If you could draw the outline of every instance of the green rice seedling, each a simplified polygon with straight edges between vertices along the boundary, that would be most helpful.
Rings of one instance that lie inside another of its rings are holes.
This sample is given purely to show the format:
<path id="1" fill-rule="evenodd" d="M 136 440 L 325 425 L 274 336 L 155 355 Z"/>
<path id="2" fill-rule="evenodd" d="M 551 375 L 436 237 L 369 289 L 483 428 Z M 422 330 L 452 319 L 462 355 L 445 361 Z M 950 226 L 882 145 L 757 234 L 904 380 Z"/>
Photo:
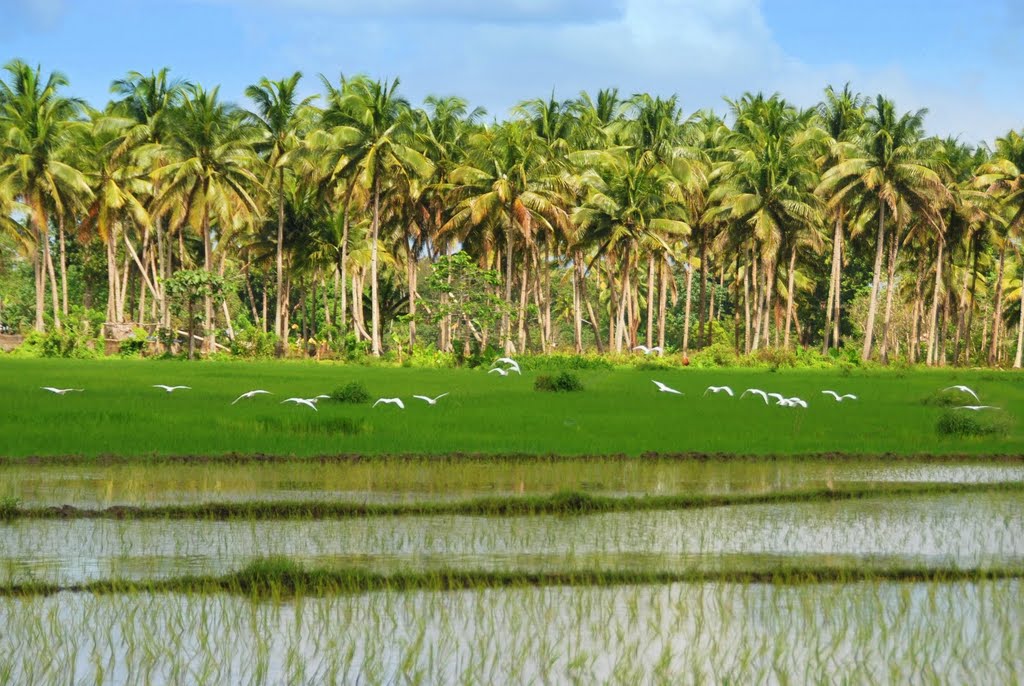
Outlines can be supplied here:
<path id="1" fill-rule="evenodd" d="M 986 414 L 964 410 L 951 409 L 943 412 L 937 421 L 935 431 L 939 436 L 956 438 L 998 436 L 1004 436 L 1010 433 L 1012 425 L 1011 419 L 1002 413 L 994 412 Z"/>

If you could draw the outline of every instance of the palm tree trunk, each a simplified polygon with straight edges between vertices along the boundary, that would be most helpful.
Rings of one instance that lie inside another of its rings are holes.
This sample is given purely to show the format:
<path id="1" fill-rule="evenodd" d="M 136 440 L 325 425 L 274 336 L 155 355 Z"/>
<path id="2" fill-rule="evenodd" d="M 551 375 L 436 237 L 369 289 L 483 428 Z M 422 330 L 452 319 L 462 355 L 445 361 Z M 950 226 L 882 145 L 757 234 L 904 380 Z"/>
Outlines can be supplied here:
<path id="1" fill-rule="evenodd" d="M 890 240 L 890 245 L 887 275 L 887 286 L 886 303 L 883 322 L 882 340 L 880 347 L 880 356 L 883 363 L 887 364 L 890 338 L 891 310 L 896 289 L 895 278 L 895 268 L 898 255 L 898 227 L 893 230 Z"/>
<path id="2" fill-rule="evenodd" d="M 378 254 L 380 183 L 379 177 L 375 172 L 373 182 L 373 214 L 371 244 L 371 318 L 372 338 L 371 347 L 372 355 L 377 357 L 382 354 L 379 297 L 378 270 Z"/>
<path id="3" fill-rule="evenodd" d="M 764 321 L 763 328 L 763 345 L 767 347 L 771 344 L 770 335 L 770 318 L 773 314 L 773 297 L 775 289 L 776 273 L 776 266 L 775 261 L 773 258 L 765 267 L 765 302 L 763 314 Z"/>
<path id="4" fill-rule="evenodd" d="M 348 306 L 347 299 L 347 262 L 349 235 L 350 209 L 351 197 L 356 184 L 353 178 L 347 187 L 343 206 L 343 224 L 340 255 L 339 257 L 338 270 L 340 274 L 339 279 L 341 286 L 341 298 L 340 313 L 336 318 L 341 334 L 344 335 L 346 328 L 347 310 Z"/>
<path id="5" fill-rule="evenodd" d="M 1021 286 L 1020 309 L 1017 336 L 1017 346 L 1013 366 L 1014 368 L 1019 369 L 1022 367 L 1022 353 L 1024 353 L 1024 283 L 1023 281 Z"/>
<path id="6" fill-rule="evenodd" d="M 700 265 L 700 283 L 698 335 L 695 348 L 702 349 L 705 345 L 705 325 L 707 309 L 707 294 L 706 251 L 706 242 L 704 232 L 700 232 L 698 261 Z"/>
<path id="7" fill-rule="evenodd" d="M 284 171 L 283 167 L 278 170 L 277 208 L 278 220 L 276 248 L 275 314 L 274 332 L 278 340 L 276 347 L 276 353 L 279 358 L 284 352 L 284 346 L 282 340 L 284 309 L 286 305 L 282 299 L 284 268 L 283 260 L 284 246 L 285 205 L 284 194 Z"/>
<path id="8" fill-rule="evenodd" d="M 62 212 L 58 216 L 59 255 L 61 286 L 61 311 L 66 320 L 68 316 L 68 294 L 67 265 L 65 239 L 65 218 Z"/>
<path id="9" fill-rule="evenodd" d="M 503 310 L 501 324 L 501 334 L 506 355 L 513 353 L 513 345 L 511 339 L 511 327 L 510 314 L 512 306 L 512 242 L 514 214 L 510 203 L 509 210 L 509 225 L 506 229 L 505 262 L 505 306 Z"/>
<path id="10" fill-rule="evenodd" d="M 646 343 L 647 347 L 653 347 L 654 307 L 655 267 L 655 262 L 654 253 L 648 255 L 648 275 L 647 292 Z"/>
<path id="11" fill-rule="evenodd" d="M 658 346 L 662 349 L 659 355 L 663 355 L 664 353 L 666 330 L 667 292 L 667 271 L 665 257 L 661 255 L 658 262 L 658 281 L 659 285 L 658 314 Z"/>
<path id="12" fill-rule="evenodd" d="M 787 298 L 784 340 L 783 347 L 788 350 L 790 346 L 790 338 L 793 310 L 794 296 L 795 266 L 797 251 L 795 243 L 791 247 L 790 259 L 788 267 Z"/>
<path id="13" fill-rule="evenodd" d="M 60 311 L 61 306 L 58 292 L 58 288 L 51 251 L 48 240 L 44 244 L 44 253 L 51 289 L 51 297 L 54 320 L 54 326 L 57 331 L 62 330 Z"/>
<path id="14" fill-rule="evenodd" d="M 914 300 L 912 317 L 911 330 L 908 342 L 908 357 L 910 364 L 916 364 L 918 360 L 919 350 L 919 345 L 923 312 L 923 295 L 922 286 L 926 271 L 925 256 L 922 252 L 918 259 L 918 267 L 914 290 Z"/>
<path id="15" fill-rule="evenodd" d="M 838 306 L 836 305 L 838 298 L 837 294 L 839 289 L 838 276 L 841 263 L 842 223 L 842 208 L 838 212 L 834 228 L 831 273 L 828 294 L 825 307 L 826 319 L 823 334 L 823 341 L 822 354 L 827 354 L 830 346 L 830 336 L 834 316 L 838 321 Z M 834 343 L 838 348 L 838 336 L 833 336 Z"/>
<path id="16" fill-rule="evenodd" d="M 521 353 L 525 352 L 526 346 L 526 309 L 528 285 L 528 273 L 527 256 L 524 252 L 524 257 L 521 263 L 520 276 L 520 290 L 517 314 L 517 329 L 518 351 Z"/>
<path id="17" fill-rule="evenodd" d="M 216 339 L 214 327 L 214 320 L 213 303 L 211 295 L 207 292 L 204 296 L 204 326 L 206 338 L 204 347 L 206 353 L 214 352 Z M 202 224 L 204 255 L 204 270 L 211 274 L 212 271 L 212 243 L 210 233 L 209 211 L 204 209 Z"/>
<path id="18" fill-rule="evenodd" d="M 688 247 L 686 257 L 687 276 L 686 281 L 686 296 L 684 310 L 683 335 L 682 350 L 684 358 L 688 356 L 691 313 L 692 295 L 693 270 Z"/>
<path id="19" fill-rule="evenodd" d="M 573 254 L 573 274 L 572 278 L 573 292 L 573 314 L 574 336 L 574 347 L 576 354 L 581 354 L 583 350 L 582 341 L 582 301 L 583 297 L 582 288 L 583 284 L 582 267 L 582 255 L 577 249 Z"/>
<path id="20" fill-rule="evenodd" d="M 752 258 L 752 251 L 748 251 L 748 259 L 744 267 L 743 289 L 744 293 L 744 314 L 745 318 L 744 335 L 744 354 L 749 354 L 751 351 L 751 326 L 752 326 L 750 301 L 751 297 L 751 278 L 756 278 L 756 265 Z M 753 264 L 753 275 L 752 272 L 752 262 Z"/>
<path id="21" fill-rule="evenodd" d="M 34 329 L 39 332 L 43 332 L 45 328 L 44 314 L 45 306 L 45 268 L 42 251 L 43 245 L 43 241 L 42 232 L 37 230 L 37 245 L 33 257 L 34 278 L 35 292 L 35 316 Z"/>
<path id="22" fill-rule="evenodd" d="M 988 356 L 988 364 L 993 365 L 997 362 L 998 342 L 999 337 L 995 334 L 998 332 L 1002 317 L 1002 284 L 1005 261 L 1006 238 L 1001 242 L 996 280 L 996 288 L 994 296 L 993 319 L 993 335 Z"/>
<path id="23" fill-rule="evenodd" d="M 970 365 L 970 359 L 972 344 L 971 334 L 974 315 L 977 279 L 978 272 L 979 248 L 975 238 L 973 250 L 972 274 L 969 298 L 969 307 L 967 317 L 964 348 L 965 352 L 965 363 Z"/>
<path id="24" fill-rule="evenodd" d="M 929 318 L 929 327 L 926 365 L 931 366 L 935 364 L 939 331 L 937 327 L 938 316 L 938 308 L 940 297 L 940 289 L 942 281 L 942 270 L 944 243 L 940 236 L 938 243 L 936 265 L 935 279 L 932 302 Z"/>
<path id="25" fill-rule="evenodd" d="M 876 239 L 876 251 L 873 269 L 872 283 L 869 302 L 869 308 L 865 328 L 865 338 L 862 353 L 862 360 L 866 361 L 870 358 L 873 342 L 874 329 L 877 310 L 877 304 L 881 273 L 884 248 L 885 229 L 884 225 L 885 211 L 885 204 L 879 200 L 878 229 Z"/>
<path id="26" fill-rule="evenodd" d="M 603 354 L 604 350 L 603 351 L 602 337 L 597 316 L 590 301 L 581 294 L 587 307 L 590 323 L 594 333 L 595 341 L 595 345 L 599 354 Z"/>

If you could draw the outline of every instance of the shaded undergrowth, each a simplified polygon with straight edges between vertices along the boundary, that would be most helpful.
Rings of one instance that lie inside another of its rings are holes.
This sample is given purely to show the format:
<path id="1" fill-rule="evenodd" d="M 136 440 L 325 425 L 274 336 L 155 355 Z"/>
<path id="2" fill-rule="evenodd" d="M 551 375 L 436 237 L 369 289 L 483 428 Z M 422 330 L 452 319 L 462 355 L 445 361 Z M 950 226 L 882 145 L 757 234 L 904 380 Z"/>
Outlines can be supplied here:
<path id="1" fill-rule="evenodd" d="M 82 592 L 96 594 L 142 593 L 233 593 L 259 597 L 275 597 L 299 595 L 326 595 L 380 591 L 402 591 L 415 590 L 438 591 L 553 586 L 608 586 L 683 583 L 755 583 L 785 585 L 872 582 L 975 582 L 1024 577 L 1024 567 L 937 568 L 912 566 L 870 568 L 862 566 L 776 566 L 764 569 L 757 568 L 714 570 L 695 569 L 671 571 L 619 570 L 600 569 L 544 572 L 471 570 L 402 571 L 384 574 L 353 568 L 327 569 L 308 569 L 288 558 L 273 557 L 256 560 L 238 571 L 218 576 L 187 576 L 147 580 L 106 579 L 74 584 L 31 582 L 0 585 L 0 596 L 15 597 L 50 595 L 63 592 Z"/>
<path id="2" fill-rule="evenodd" d="M 980 493 L 1024 493 L 1024 481 L 977 483 L 914 482 L 891 485 L 869 484 L 844 484 L 832 487 L 756 493 L 623 496 L 605 496 L 576 491 L 566 491 L 550 495 L 526 496 L 496 496 L 453 501 L 427 501 L 404 503 L 362 503 L 338 501 L 252 501 L 199 503 L 183 505 L 137 506 L 122 505 L 103 508 L 83 508 L 72 506 L 22 507 L 15 504 L 4 509 L 4 521 L 20 518 L 43 519 L 198 519 L 227 520 L 320 519 L 395 516 L 462 515 L 470 516 L 572 515 L 663 510 L 680 510 L 743 505 L 841 501 L 871 498 Z"/>

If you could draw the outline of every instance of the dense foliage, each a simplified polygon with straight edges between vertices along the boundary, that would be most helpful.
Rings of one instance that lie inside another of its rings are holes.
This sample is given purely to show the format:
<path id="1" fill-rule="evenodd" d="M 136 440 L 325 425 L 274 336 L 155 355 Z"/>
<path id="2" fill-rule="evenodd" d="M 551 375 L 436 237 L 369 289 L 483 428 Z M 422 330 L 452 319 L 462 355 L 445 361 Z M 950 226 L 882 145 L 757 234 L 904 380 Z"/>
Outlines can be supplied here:
<path id="1" fill-rule="evenodd" d="M 623 96 L 613 88 L 567 100 L 525 100 L 505 120 L 483 124 L 484 112 L 455 97 L 428 97 L 420 108 L 401 97 L 398 81 L 380 82 L 361 76 L 323 82 L 323 94 L 303 99 L 300 73 L 278 81 L 261 79 L 246 90 L 248 109 L 225 102 L 217 91 L 159 73 L 131 73 L 113 84 L 114 99 L 98 110 L 68 95 L 66 78 L 14 60 L 0 83 L 0 330 L 61 331 L 91 319 L 143 328 L 172 351 L 199 339 L 206 354 L 221 348 L 255 356 L 276 345 L 277 354 L 385 355 L 432 364 L 479 356 L 490 351 L 629 353 L 642 343 L 706 364 L 770 351 L 783 362 L 811 348 L 842 359 L 1020 366 L 1024 315 L 1020 246 L 1024 212 L 1024 137 L 1013 131 L 982 148 L 925 135 L 923 111 L 904 113 L 882 95 L 870 100 L 849 89 L 827 89 L 818 107 L 799 109 L 778 95 L 746 94 L 728 102 L 728 121 L 708 110 L 685 117 L 676 97 Z M 185 287 L 198 271 L 212 276 L 201 289 Z"/>

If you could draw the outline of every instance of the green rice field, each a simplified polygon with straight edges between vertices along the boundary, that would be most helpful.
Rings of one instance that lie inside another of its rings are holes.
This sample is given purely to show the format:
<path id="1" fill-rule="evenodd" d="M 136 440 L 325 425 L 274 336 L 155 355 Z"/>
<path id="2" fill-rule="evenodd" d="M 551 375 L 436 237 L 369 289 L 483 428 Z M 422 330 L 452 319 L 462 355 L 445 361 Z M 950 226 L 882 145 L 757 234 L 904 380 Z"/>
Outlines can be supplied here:
<path id="1" fill-rule="evenodd" d="M 422 370 L 295 364 L 4 361 L 0 370 L 0 685 L 32 683 L 430 684 L 551 683 L 1019 683 L 1024 677 L 1024 453 L 1016 416 L 1024 406 L 1023 376 L 993 372 L 642 371 L 583 371 L 583 393 L 536 393 L 528 360 L 523 375 L 500 378 L 483 370 Z M 998 431 L 974 435 L 941 433 L 936 424 L 954 410 L 940 387 L 964 382 L 999 410 Z M 279 404 L 285 397 L 324 394 L 358 380 L 375 395 L 406 397 L 406 409 L 320 400 L 319 411 Z M 807 409 L 766 406 L 760 399 L 701 396 L 707 384 L 774 390 L 808 399 Z M 859 396 L 840 404 L 819 393 L 825 387 Z M 41 385 L 86 388 L 83 393 L 52 396 Z M 171 395 L 150 387 L 154 382 L 194 386 Z M 652 378 L 684 391 L 684 397 L 656 392 Z M 447 392 L 451 394 L 431 407 L 410 398 Z M 230 404 L 253 387 L 275 394 Z"/>
<path id="2" fill-rule="evenodd" d="M 393 369 L 313 364 L 122 361 L 1 360 L 0 369 L 0 456 L 123 456 L 257 454 L 278 455 L 442 455 L 447 453 L 590 455 L 696 452 L 759 455 L 818 453 L 975 454 L 1016 453 L 1024 440 L 1024 429 L 1017 419 L 1024 408 L 1024 375 L 1006 372 L 949 370 L 864 372 L 709 370 L 607 370 L 578 372 L 586 390 L 579 393 L 544 393 L 533 390 L 534 373 L 525 360 L 523 376 L 488 375 L 485 369 Z M 939 388 L 965 383 L 979 394 L 981 402 L 1001 409 L 985 411 L 984 420 L 995 423 L 993 432 L 969 436 L 937 432 L 937 423 L 951 409 L 934 403 L 974 404 L 972 397 L 953 391 L 936 398 Z M 327 394 L 353 380 L 364 384 L 372 397 L 403 397 L 407 408 L 321 401 L 317 410 L 280 403 L 287 397 Z M 805 399 L 808 409 L 776 407 L 752 396 L 702 395 L 710 384 L 731 386 L 738 395 L 749 386 Z M 826 389 L 858 395 L 858 400 L 838 403 L 820 392 Z M 84 392 L 57 396 L 39 389 L 43 386 L 83 388 Z M 261 388 L 274 393 L 231 404 L 241 393 Z M 416 393 L 431 396 L 450 393 L 433 407 L 411 397 Z M 686 394 L 681 396 L 658 392 L 652 381 L 661 381 Z M 192 389 L 168 394 L 152 384 L 189 385 Z"/>

